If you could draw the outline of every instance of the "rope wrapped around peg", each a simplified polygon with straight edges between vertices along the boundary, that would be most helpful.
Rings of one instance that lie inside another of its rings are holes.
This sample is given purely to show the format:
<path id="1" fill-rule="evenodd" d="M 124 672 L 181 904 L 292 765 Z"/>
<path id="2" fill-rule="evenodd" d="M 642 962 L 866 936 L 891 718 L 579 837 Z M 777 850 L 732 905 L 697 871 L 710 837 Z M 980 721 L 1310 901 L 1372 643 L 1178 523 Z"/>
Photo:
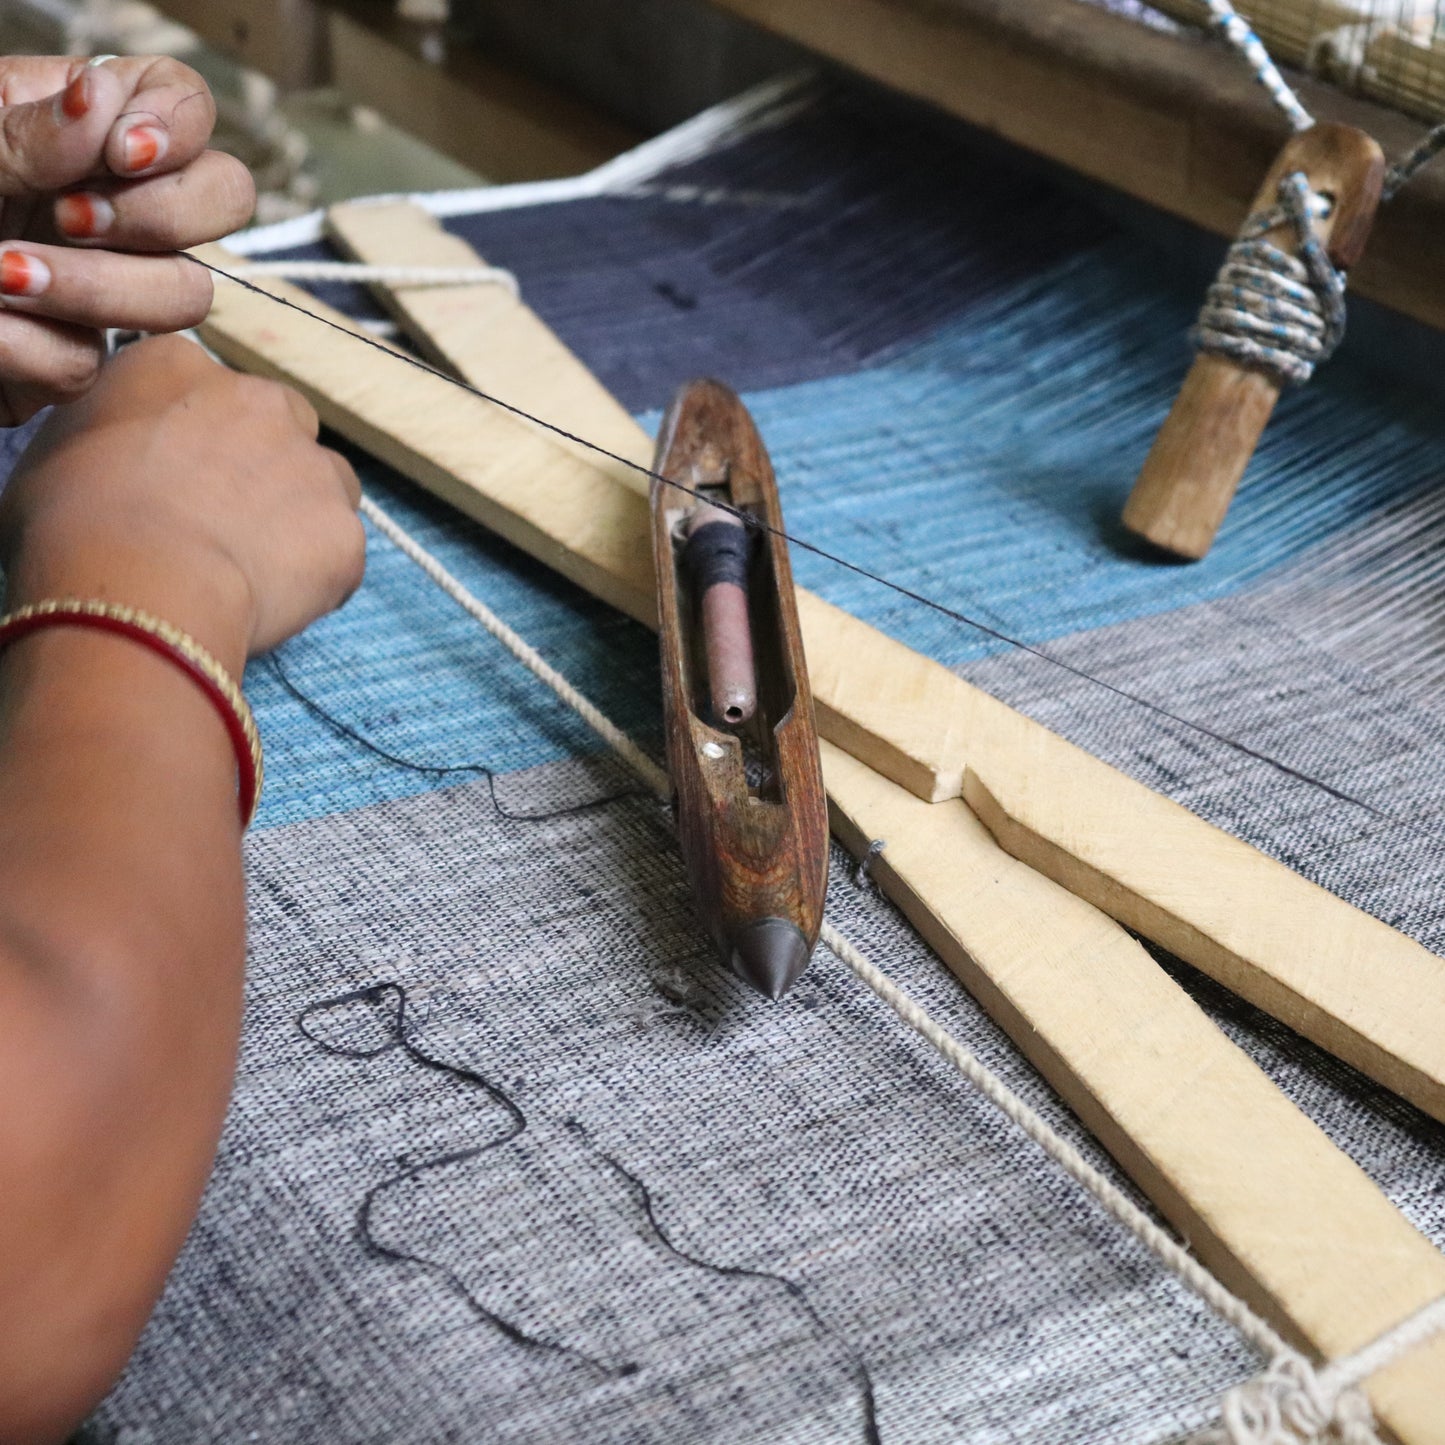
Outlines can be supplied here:
<path id="1" fill-rule="evenodd" d="M 1198 349 L 1262 370 L 1289 384 L 1302 385 L 1335 350 L 1345 332 L 1345 277 L 1330 261 L 1311 223 L 1316 216 L 1327 213 L 1329 202 L 1312 191 L 1303 173 L 1293 172 L 1279 181 L 1277 206 L 1249 215 L 1208 292 L 1192 335 Z M 1285 222 L 1297 233 L 1298 251 L 1293 255 L 1264 237 Z"/>

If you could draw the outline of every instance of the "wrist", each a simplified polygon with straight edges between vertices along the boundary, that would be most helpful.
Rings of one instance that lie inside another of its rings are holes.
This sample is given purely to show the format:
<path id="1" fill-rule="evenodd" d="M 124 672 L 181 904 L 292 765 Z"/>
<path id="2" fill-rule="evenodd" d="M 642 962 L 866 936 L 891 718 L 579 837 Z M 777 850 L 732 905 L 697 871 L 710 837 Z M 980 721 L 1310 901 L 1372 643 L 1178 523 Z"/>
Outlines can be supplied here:
<path id="1" fill-rule="evenodd" d="M 237 566 L 216 549 L 136 545 L 133 541 L 94 540 L 63 546 L 29 545 L 21 548 L 6 571 L 6 610 L 63 597 L 115 603 L 149 613 L 190 635 L 238 681 L 246 661 L 252 628 L 253 605 L 248 584 Z"/>

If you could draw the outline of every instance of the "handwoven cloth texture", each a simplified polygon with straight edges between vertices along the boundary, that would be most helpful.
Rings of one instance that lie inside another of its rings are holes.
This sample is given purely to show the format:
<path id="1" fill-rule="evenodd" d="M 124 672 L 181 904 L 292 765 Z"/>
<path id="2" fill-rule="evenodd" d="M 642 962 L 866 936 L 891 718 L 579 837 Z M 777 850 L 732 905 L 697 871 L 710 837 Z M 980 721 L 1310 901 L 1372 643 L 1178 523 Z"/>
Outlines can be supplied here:
<path id="1" fill-rule="evenodd" d="M 861 1361 L 874 1384 L 883 1440 L 1144 1445 L 1201 1420 L 1203 1403 L 1255 1362 L 824 954 L 783 1007 L 747 999 L 708 966 L 668 835 L 652 805 L 632 798 L 543 823 L 499 819 L 486 785 L 397 767 L 326 726 L 261 663 L 247 681 L 269 745 L 270 790 L 252 843 L 252 970 L 237 1096 L 202 1215 L 130 1371 L 88 1429 L 92 1441 L 862 1441 Z M 521 277 L 525 295 L 629 406 L 652 413 L 686 375 L 709 371 L 744 387 L 772 448 L 793 530 L 1414 818 L 1439 809 L 1439 715 L 1432 696 L 1380 667 L 1412 604 L 1434 531 L 1371 592 L 1353 569 L 1331 594 L 1366 630 L 1337 625 L 1292 582 L 1347 538 L 1379 539 L 1434 486 L 1445 433 L 1434 403 L 1371 378 L 1344 353 L 1280 411 L 1214 555 L 1186 572 L 1132 554 L 1111 522 L 1187 359 L 1182 340 L 1198 290 L 1072 192 L 871 96 L 845 93 L 660 177 L 723 195 L 703 205 L 651 193 L 458 218 L 453 225 Z M 1439 949 L 1439 830 L 1382 823 L 1034 660 L 999 655 L 975 634 L 798 553 L 802 580 Z M 547 810 L 615 789 L 575 760 L 591 741 L 393 551 L 373 545 L 367 585 L 345 610 L 284 649 L 286 675 L 350 727 L 412 761 L 488 764 L 509 810 Z M 654 640 L 367 464 L 367 482 L 465 580 L 655 752 L 659 724 Z M 1182 969 L 1180 979 L 1435 1241 L 1445 1240 L 1445 1131 Z M 837 875 L 831 897 L 838 922 L 1066 1133 L 1079 1129 L 887 905 Z M 493 1081 L 526 1117 L 516 1139 L 506 1103 L 396 1047 L 397 993 L 404 987 L 414 1047 Z"/>

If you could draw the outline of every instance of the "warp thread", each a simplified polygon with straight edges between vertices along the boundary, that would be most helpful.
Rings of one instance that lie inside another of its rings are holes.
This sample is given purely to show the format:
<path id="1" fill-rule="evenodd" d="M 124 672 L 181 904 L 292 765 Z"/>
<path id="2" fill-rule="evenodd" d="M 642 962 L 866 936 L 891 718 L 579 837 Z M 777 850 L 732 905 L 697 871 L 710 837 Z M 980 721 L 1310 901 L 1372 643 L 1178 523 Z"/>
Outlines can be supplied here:
<path id="1" fill-rule="evenodd" d="M 1094 687 L 1314 789 L 1346 805 L 1356 807 L 1388 824 L 1422 836 L 1434 836 L 1413 820 L 1397 817 L 1374 803 L 1286 761 L 1082 668 L 1048 650 L 867 568 L 798 535 L 787 532 L 542 417 L 413 356 L 341 324 L 187 253 L 177 253 L 214 274 L 308 319 L 482 400 L 640 475 L 730 513 L 764 533 L 825 560 L 913 602 L 1073 676 Z M 439 562 L 363 498 L 362 511 L 382 532 L 490 630 L 489 611 L 474 612 L 463 598 L 471 595 L 443 569 Z M 665 797 L 669 790 L 666 774 L 618 730 L 614 745 L 647 783 Z M 558 677 L 534 650 L 520 644 L 542 664 L 537 674 L 604 736 L 611 725 L 564 680 L 559 691 L 545 674 Z"/>
<path id="2" fill-rule="evenodd" d="M 1345 280 L 1327 256 L 1311 222 L 1324 206 L 1298 171 L 1280 179 L 1277 206 L 1249 215 L 1208 292 L 1194 330 L 1195 345 L 1203 352 L 1220 355 L 1271 374 L 1284 383 L 1302 385 L 1335 350 L 1345 332 Z M 1283 225 L 1294 229 L 1297 248 L 1295 255 L 1266 238 Z"/>
<path id="3" fill-rule="evenodd" d="M 877 968 L 846 936 L 825 919 L 819 940 L 903 1022 L 919 1034 L 1078 1183 L 1149 1252 L 1273 1363 L 1293 1358 L 1302 1379 L 1315 1378 L 1311 1365 L 1288 1347 L 1279 1333 L 1172 1237 L 940 1024 L 916 1001 Z M 593 727 L 598 736 L 634 766 L 660 796 L 667 796 L 668 775 L 501 619 L 474 596 L 415 540 L 367 498 L 362 508 L 413 560 L 564 702 Z M 1328 1367 L 1327 1388 L 1337 1392 L 1324 1428 L 1332 1428 L 1341 1409 L 1352 1409 L 1351 1386 L 1445 1329 L 1444 1298 L 1349 1358 Z M 1228 1445 L 1333 1445 L 1317 1431 L 1295 1439 L 1239 1436 Z M 1379 1445 L 1359 1435 L 1338 1445 Z"/>

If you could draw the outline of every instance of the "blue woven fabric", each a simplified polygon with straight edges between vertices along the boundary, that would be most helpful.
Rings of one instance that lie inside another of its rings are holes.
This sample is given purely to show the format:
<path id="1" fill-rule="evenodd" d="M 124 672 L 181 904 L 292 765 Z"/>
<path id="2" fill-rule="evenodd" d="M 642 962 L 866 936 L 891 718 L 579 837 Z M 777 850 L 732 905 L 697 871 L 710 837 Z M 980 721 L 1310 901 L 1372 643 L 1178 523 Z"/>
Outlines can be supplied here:
<path id="1" fill-rule="evenodd" d="M 1118 526 L 1118 511 L 1189 359 L 1183 339 L 1198 298 L 1147 245 L 1012 159 L 982 158 L 945 130 L 845 93 L 781 130 L 753 136 L 659 178 L 738 197 L 703 204 L 646 196 L 546 205 L 449 221 L 490 259 L 517 271 L 529 302 L 628 405 L 655 408 L 689 375 L 716 374 L 744 391 L 773 453 L 790 528 L 800 537 L 1034 644 L 1226 596 L 1433 481 L 1445 425 L 1429 397 L 1401 395 L 1342 358 L 1281 405 L 1215 551 L 1188 569 L 1146 557 Z M 480 758 L 503 770 L 550 761 L 588 745 L 587 736 L 410 566 L 377 543 L 361 595 L 286 651 L 296 680 L 361 731 L 402 755 L 453 764 Z M 368 485 L 472 586 L 644 743 L 655 744 L 659 720 L 653 645 L 647 635 L 363 460 Z M 268 826 L 419 791 L 444 779 L 398 769 L 340 739 L 278 690 L 263 666 L 250 680 L 269 749 L 270 781 L 258 822 Z M 798 548 L 794 561 L 802 583 L 950 666 L 976 661 L 1002 644 Z M 322 290 L 357 311 L 368 309 L 354 287 Z"/>

